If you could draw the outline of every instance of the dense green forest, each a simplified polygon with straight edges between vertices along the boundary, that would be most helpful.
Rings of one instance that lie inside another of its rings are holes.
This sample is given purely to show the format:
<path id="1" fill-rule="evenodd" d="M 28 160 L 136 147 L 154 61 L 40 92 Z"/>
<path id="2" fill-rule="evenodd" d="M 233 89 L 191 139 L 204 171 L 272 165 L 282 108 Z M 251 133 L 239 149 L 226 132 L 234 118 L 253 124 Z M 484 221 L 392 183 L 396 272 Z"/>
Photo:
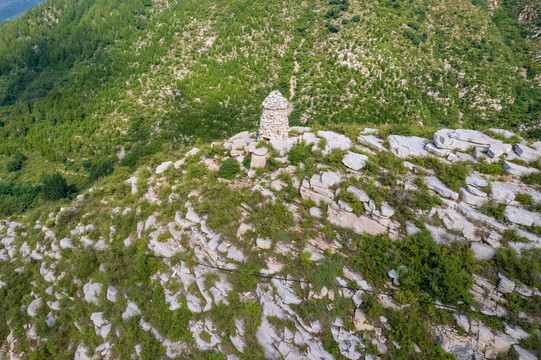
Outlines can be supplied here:
<path id="1" fill-rule="evenodd" d="M 430 0 L 349 1 L 345 0 L 318 1 L 309 4 L 300 0 L 259 2 L 254 0 L 183 1 L 137 0 L 92 0 L 81 2 L 69 0 L 48 0 L 0 28 L 0 180 L 10 186 L 35 186 L 42 172 L 58 169 L 95 178 L 117 164 L 134 167 L 142 157 L 198 141 L 210 141 L 257 125 L 262 100 L 273 89 L 278 89 L 294 102 L 295 110 L 290 118 L 292 124 L 362 123 L 378 125 L 383 123 L 475 128 L 498 127 L 527 130 L 541 119 L 540 65 L 534 60 L 540 46 L 530 40 L 534 31 L 539 30 L 539 18 L 518 17 L 527 6 L 518 0 L 505 0 L 496 5 L 484 0 L 462 0 L 444 4 Z M 7 171 L 6 166 L 18 152 L 31 159 L 18 173 Z M 76 177 L 72 180 L 79 186 L 90 183 Z M 126 154 L 120 160 L 116 153 Z"/>

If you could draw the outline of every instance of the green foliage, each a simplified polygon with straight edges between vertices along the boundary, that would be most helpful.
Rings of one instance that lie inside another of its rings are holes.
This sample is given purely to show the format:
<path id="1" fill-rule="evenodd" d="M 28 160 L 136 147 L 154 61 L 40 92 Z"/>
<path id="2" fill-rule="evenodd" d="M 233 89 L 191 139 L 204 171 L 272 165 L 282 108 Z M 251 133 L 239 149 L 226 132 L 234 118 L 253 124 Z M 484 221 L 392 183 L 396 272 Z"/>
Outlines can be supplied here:
<path id="1" fill-rule="evenodd" d="M 241 203 L 245 200 L 243 194 L 236 190 L 230 188 L 224 183 L 220 183 L 213 186 L 205 186 L 202 191 L 203 202 L 194 204 L 195 211 L 199 214 L 204 214 L 208 215 L 207 224 L 211 229 L 224 231 L 227 234 L 232 234 L 236 232 L 233 225 L 240 217 L 241 213 L 239 207 Z"/>
<path id="2" fill-rule="evenodd" d="M 312 146 L 311 145 L 307 145 L 305 142 L 301 142 L 292 147 L 292 148 L 288 154 L 288 158 L 289 162 L 293 165 L 297 165 L 304 162 L 309 157 L 313 156 Z"/>
<path id="3" fill-rule="evenodd" d="M 506 245 L 511 242 L 516 242 L 527 243 L 531 241 L 526 238 L 519 235 L 518 235 L 517 231 L 513 229 L 507 229 L 502 232 L 502 243 Z"/>
<path id="4" fill-rule="evenodd" d="M 403 34 L 404 36 L 405 37 L 411 41 L 414 45 L 419 45 L 421 42 L 421 38 L 412 31 L 408 29 L 406 29 Z"/>
<path id="5" fill-rule="evenodd" d="M 306 277 L 308 281 L 312 282 L 314 290 L 319 291 L 323 287 L 331 288 L 335 281 L 336 277 L 342 276 L 342 261 L 341 257 L 335 256 L 325 257 L 321 263 L 311 268 L 308 272 Z"/>
<path id="6" fill-rule="evenodd" d="M 509 277 L 517 280 L 531 287 L 541 287 L 541 249 L 536 248 L 522 251 L 520 257 L 513 248 L 498 248 L 492 260 L 497 270 Z"/>
<path id="7" fill-rule="evenodd" d="M 533 172 L 535 173 L 528 174 L 521 177 L 521 181 L 527 184 L 534 185 L 541 185 L 541 173 L 537 172 Z"/>
<path id="8" fill-rule="evenodd" d="M 32 186 L 28 185 L 11 185 L 0 181 L 0 215 L 3 216 L 11 216 L 9 215 L 20 213 L 24 211 L 33 204 L 38 195 L 41 193 L 42 189 L 41 185 Z"/>
<path id="9" fill-rule="evenodd" d="M 74 264 L 75 266 L 75 277 L 82 281 L 86 281 L 94 272 L 98 270 L 100 264 L 97 257 L 95 251 L 91 250 L 84 250 L 76 253 Z"/>
<path id="10" fill-rule="evenodd" d="M 515 195 L 515 199 L 522 205 L 529 206 L 529 205 L 533 205 L 533 199 L 531 195 L 530 194 L 522 193 L 518 193 Z"/>
<path id="11" fill-rule="evenodd" d="M 463 161 L 451 164 L 447 164 L 440 161 L 436 158 L 432 156 L 422 158 L 416 158 L 413 160 L 419 164 L 419 165 L 427 167 L 434 170 L 441 181 L 447 185 L 451 190 L 458 191 L 462 187 L 466 187 L 465 179 L 469 174 L 471 170 L 470 165 L 466 162 Z"/>
<path id="12" fill-rule="evenodd" d="M 67 182 L 59 173 L 55 173 L 51 175 L 47 174 L 43 174 L 41 178 L 42 186 L 42 190 L 44 197 L 48 200 L 58 200 L 64 198 L 68 195 L 69 188 Z"/>
<path id="13" fill-rule="evenodd" d="M 504 221 L 504 212 L 507 206 L 507 204 L 503 203 L 497 203 L 497 202 L 493 200 L 489 200 L 482 205 L 479 210 L 484 214 L 492 216 L 501 221 Z"/>
<path id="14" fill-rule="evenodd" d="M 392 245 L 391 241 L 387 235 L 372 236 L 365 235 L 355 237 L 351 242 L 351 254 L 347 259 L 353 269 L 362 273 L 366 280 L 374 284 L 379 285 L 383 284 L 387 277 L 387 273 L 390 269 L 389 266 L 391 258 L 390 252 Z"/>
<path id="15" fill-rule="evenodd" d="M 352 21 L 355 22 L 360 22 L 360 15 L 356 15 L 352 17 Z"/>
<path id="16" fill-rule="evenodd" d="M 188 325 L 192 314 L 185 306 L 173 311 L 169 310 L 169 306 L 165 300 L 165 295 L 162 287 L 158 285 L 153 287 L 151 299 L 147 300 L 148 304 L 142 308 L 146 319 L 150 319 L 153 324 L 160 330 L 161 334 L 173 341 L 177 341 L 182 339 L 186 340 L 191 339 L 191 333 L 188 328 Z"/>
<path id="17" fill-rule="evenodd" d="M 413 236 L 408 236 L 397 243 L 397 260 L 406 266 L 398 269 L 400 286 L 413 291 L 422 290 L 446 303 L 454 303 L 461 301 L 468 303 L 472 303 L 472 297 L 469 290 L 473 283 L 473 279 L 470 273 L 475 263 L 472 252 L 468 249 L 467 244 L 457 244 L 452 247 L 436 244 L 428 231 L 422 231 Z"/>
<path id="18" fill-rule="evenodd" d="M 336 33 L 340 31 L 340 25 L 336 24 L 327 23 L 326 26 L 330 33 Z"/>
<path id="19" fill-rule="evenodd" d="M 244 157 L 243 161 L 243 165 L 246 169 L 250 169 L 251 163 L 252 153 L 250 153 Z"/>
<path id="20" fill-rule="evenodd" d="M 218 172 L 219 176 L 226 179 L 232 179 L 236 177 L 240 172 L 240 166 L 236 159 L 232 158 L 228 158 L 230 159 L 225 160 L 221 165 Z"/>
<path id="21" fill-rule="evenodd" d="M 248 261 L 240 267 L 238 272 L 231 273 L 231 280 L 235 290 L 241 292 L 245 292 L 254 290 L 257 284 L 259 271 L 265 266 L 265 261 L 262 259 L 254 255 L 248 257 Z"/>
<path id="22" fill-rule="evenodd" d="M 476 170 L 482 173 L 492 175 L 503 175 L 505 174 L 505 170 L 503 166 L 503 161 L 495 162 L 490 163 L 483 159 L 481 159 L 475 166 Z"/>
<path id="23" fill-rule="evenodd" d="M 23 163 L 27 158 L 20 152 L 15 155 L 13 160 L 6 164 L 6 170 L 9 172 L 13 172 L 18 171 L 22 168 L 23 164 Z"/>

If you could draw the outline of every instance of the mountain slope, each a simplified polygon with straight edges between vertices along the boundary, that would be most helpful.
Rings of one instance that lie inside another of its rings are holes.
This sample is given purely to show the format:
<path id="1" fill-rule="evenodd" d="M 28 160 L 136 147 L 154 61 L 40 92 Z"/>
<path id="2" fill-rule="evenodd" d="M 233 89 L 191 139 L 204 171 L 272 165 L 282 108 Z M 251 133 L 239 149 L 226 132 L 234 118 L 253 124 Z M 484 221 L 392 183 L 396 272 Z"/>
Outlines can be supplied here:
<path id="1" fill-rule="evenodd" d="M 0 221 L 0 353 L 12 359 L 74 358 L 82 359 L 283 359 L 454 359 L 533 358 L 540 356 L 541 244 L 540 142 L 529 144 L 504 131 L 488 134 L 472 131 L 439 130 L 428 139 L 383 134 L 386 129 L 365 131 L 349 126 L 350 135 L 295 127 L 284 141 L 257 141 L 254 133 L 242 132 L 228 140 L 151 156 L 135 171 L 121 167 L 73 200 L 48 201 L 25 215 Z M 457 148 L 467 151 L 473 147 L 480 160 Z"/>
<path id="2" fill-rule="evenodd" d="M 133 166 L 141 158 L 154 152 L 198 140 L 219 139 L 238 130 L 255 129 L 259 115 L 259 105 L 270 89 L 280 89 L 296 105 L 291 120 L 294 124 L 362 123 L 413 124 L 482 127 L 494 126 L 527 128 L 539 121 L 539 68 L 532 59 L 538 46 L 528 40 L 529 33 L 518 20 L 518 5 L 508 0 L 494 5 L 490 2 L 462 0 L 444 4 L 438 1 L 318 1 L 308 3 L 300 0 L 282 1 L 166 1 L 135 0 L 128 2 L 96 0 L 81 2 L 66 0 L 49 0 L 0 30 L 0 103 L 4 113 L 0 129 L 0 152 L 7 157 L 21 151 L 32 157 L 40 156 L 67 170 L 83 173 L 88 171 L 84 160 L 117 162 L 116 152 L 127 154 L 123 164 Z M 532 30 L 537 29 L 536 20 L 528 20 Z"/>

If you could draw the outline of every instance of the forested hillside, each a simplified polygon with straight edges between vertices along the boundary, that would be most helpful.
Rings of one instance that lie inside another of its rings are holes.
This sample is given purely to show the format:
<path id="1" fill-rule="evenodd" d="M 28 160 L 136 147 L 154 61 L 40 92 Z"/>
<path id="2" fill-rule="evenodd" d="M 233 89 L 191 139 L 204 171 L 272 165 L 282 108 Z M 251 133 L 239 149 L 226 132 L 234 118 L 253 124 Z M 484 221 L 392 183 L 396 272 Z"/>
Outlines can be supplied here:
<path id="1" fill-rule="evenodd" d="M 5 183 L 32 186 L 38 183 L 41 172 L 59 169 L 96 178 L 111 171 L 116 164 L 134 167 L 142 157 L 187 143 L 219 139 L 240 130 L 254 130 L 260 115 L 259 105 L 272 88 L 281 90 L 295 105 L 291 124 L 361 123 L 485 128 L 493 126 L 528 130 L 540 120 L 540 72 L 535 57 L 540 55 L 538 43 L 532 40 L 539 32 L 539 7 L 535 2 L 463 0 L 442 3 L 436 0 L 380 1 L 350 0 L 312 1 L 198 0 L 170 1 L 154 0 L 91 0 L 87 1 L 48 0 L 0 29 L 0 180 Z M 6 167 L 19 152 L 27 158 L 16 171 L 7 171 Z M 82 186 L 87 180 L 73 175 L 72 184 Z"/>

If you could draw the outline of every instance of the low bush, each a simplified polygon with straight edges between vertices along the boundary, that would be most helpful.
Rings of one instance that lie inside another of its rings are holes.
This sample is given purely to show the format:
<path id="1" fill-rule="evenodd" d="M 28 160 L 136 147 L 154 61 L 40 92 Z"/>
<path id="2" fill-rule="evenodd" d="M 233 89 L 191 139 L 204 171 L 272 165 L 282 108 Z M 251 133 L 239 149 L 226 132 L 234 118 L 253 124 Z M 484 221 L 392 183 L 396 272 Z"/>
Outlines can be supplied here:
<path id="1" fill-rule="evenodd" d="M 312 156 L 313 156 L 312 146 L 311 145 L 307 145 L 304 141 L 300 143 L 293 146 L 288 155 L 288 159 L 291 164 L 294 165 L 298 165 L 303 162 L 308 158 Z"/>
<path id="2" fill-rule="evenodd" d="M 479 208 L 480 212 L 487 215 L 492 216 L 500 221 L 504 221 L 504 212 L 507 206 L 507 204 L 502 203 L 498 203 L 494 200 L 490 200 L 486 202 Z"/>
<path id="3" fill-rule="evenodd" d="M 218 172 L 219 176 L 226 179 L 232 179 L 236 177 L 240 172 L 240 166 L 236 159 L 232 158 L 228 158 L 230 159 L 225 160 L 221 165 Z"/>

